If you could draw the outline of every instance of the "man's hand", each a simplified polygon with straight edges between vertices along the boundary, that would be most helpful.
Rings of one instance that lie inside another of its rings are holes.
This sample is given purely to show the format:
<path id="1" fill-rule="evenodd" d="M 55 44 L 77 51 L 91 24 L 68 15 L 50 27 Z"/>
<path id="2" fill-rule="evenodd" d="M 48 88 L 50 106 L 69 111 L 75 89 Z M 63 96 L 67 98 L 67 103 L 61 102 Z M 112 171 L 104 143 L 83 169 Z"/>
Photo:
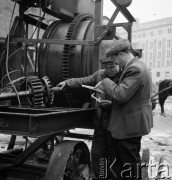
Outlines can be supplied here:
<path id="1" fill-rule="evenodd" d="M 56 86 L 61 88 L 60 89 L 60 90 L 64 89 L 67 85 L 68 84 L 64 81 L 61 82 Z"/>
<path id="2" fill-rule="evenodd" d="M 99 106 L 103 108 L 109 108 L 111 106 L 112 102 L 113 101 L 107 100 L 102 100 L 99 102 Z"/>

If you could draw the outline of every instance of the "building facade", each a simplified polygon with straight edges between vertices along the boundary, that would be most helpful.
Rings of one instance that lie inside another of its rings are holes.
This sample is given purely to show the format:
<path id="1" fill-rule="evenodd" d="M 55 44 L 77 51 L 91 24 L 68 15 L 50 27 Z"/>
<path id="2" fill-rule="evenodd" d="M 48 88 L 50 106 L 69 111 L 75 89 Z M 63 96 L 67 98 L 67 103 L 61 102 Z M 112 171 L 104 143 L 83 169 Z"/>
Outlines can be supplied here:
<path id="1" fill-rule="evenodd" d="M 142 49 L 142 56 L 141 60 L 147 64 L 151 71 L 152 75 L 152 79 L 154 83 L 157 83 L 162 80 L 167 79 L 172 79 L 172 17 L 167 18 L 154 21 L 143 23 L 141 23 L 137 22 L 133 23 L 132 32 L 132 42 L 133 48 L 138 49 Z M 124 37 L 126 33 L 125 32 L 120 30 L 118 32 L 120 36 Z"/>

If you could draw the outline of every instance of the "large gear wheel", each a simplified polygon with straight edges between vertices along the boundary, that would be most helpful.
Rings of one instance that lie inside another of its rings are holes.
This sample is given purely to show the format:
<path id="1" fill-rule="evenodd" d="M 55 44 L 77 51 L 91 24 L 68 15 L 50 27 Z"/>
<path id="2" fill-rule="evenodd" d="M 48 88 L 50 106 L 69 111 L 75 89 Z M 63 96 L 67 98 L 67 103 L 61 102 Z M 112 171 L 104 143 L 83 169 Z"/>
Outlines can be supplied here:
<path id="1" fill-rule="evenodd" d="M 72 45 L 64 44 L 63 52 L 62 63 L 62 76 L 63 80 L 65 80 L 69 78 L 69 61 L 72 51 L 74 51 L 75 45 Z M 94 18 L 89 14 L 82 14 L 77 16 L 76 16 L 72 22 L 70 23 L 66 37 L 66 40 L 71 40 L 75 38 L 73 37 L 76 29 L 80 22 L 84 20 Z M 73 98 L 71 93 L 67 92 L 66 95 L 67 100 L 70 107 L 76 107 L 75 102 L 75 100 Z"/>
<path id="2" fill-rule="evenodd" d="M 53 88 L 52 84 L 50 80 L 47 76 L 44 76 L 41 80 L 43 85 L 44 91 L 44 103 L 46 107 L 51 107 L 53 104 L 54 96 L 54 92 L 52 88 Z"/>
<path id="3" fill-rule="evenodd" d="M 40 80 L 37 76 L 29 76 L 26 81 L 26 85 L 28 90 L 30 91 L 31 95 L 29 98 L 30 102 L 30 105 L 34 107 L 43 107 L 43 89 L 42 84 Z"/>
<path id="4" fill-rule="evenodd" d="M 65 80 L 69 78 L 69 61 L 71 53 L 73 49 L 74 47 L 75 49 L 75 45 L 72 45 L 64 44 L 63 53 L 63 55 L 62 60 L 63 58 L 62 76 L 63 80 Z M 70 23 L 66 37 L 66 40 L 70 40 L 74 39 L 73 36 L 76 28 L 80 22 L 84 20 L 94 18 L 89 14 L 84 14 L 76 16 L 74 20 Z"/>

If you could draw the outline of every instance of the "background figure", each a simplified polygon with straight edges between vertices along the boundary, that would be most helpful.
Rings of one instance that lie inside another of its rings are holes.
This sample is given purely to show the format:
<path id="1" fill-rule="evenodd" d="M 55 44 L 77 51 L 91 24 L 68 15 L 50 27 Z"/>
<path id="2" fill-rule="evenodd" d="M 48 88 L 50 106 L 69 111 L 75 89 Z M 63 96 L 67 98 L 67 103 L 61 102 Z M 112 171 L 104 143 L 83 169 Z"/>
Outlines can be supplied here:
<path id="1" fill-rule="evenodd" d="M 94 118 L 93 117 L 95 127 L 92 144 L 91 156 L 92 158 L 92 168 L 93 176 L 96 176 L 98 179 L 100 175 L 100 162 L 102 158 L 107 159 L 108 154 L 107 143 L 110 142 L 106 139 L 108 138 L 107 133 L 107 129 L 109 122 L 110 118 L 111 106 L 112 102 L 108 95 L 106 95 L 103 93 L 96 93 L 96 97 L 102 101 L 100 102 L 96 101 L 95 104 L 96 108 L 96 112 Z M 73 88 L 81 88 L 83 84 L 84 85 L 95 86 L 101 81 L 105 78 L 108 78 L 112 80 L 112 82 L 118 83 L 119 77 L 121 72 L 118 64 L 115 63 L 113 59 L 109 58 L 105 58 L 100 61 L 103 69 L 101 69 L 97 71 L 93 74 L 89 76 L 80 78 L 73 78 L 63 81 L 56 86 L 60 86 L 62 90 L 64 87 Z"/>
<path id="2" fill-rule="evenodd" d="M 147 135 L 151 130 L 153 126 L 153 122 L 151 104 L 150 100 L 152 91 L 152 82 L 151 75 L 149 69 L 145 64 L 132 54 L 132 48 L 130 42 L 126 39 L 118 39 L 120 40 L 115 40 L 111 48 L 107 52 L 107 57 L 113 58 L 116 63 L 118 63 L 123 70 L 119 80 L 119 84 L 117 84 L 108 78 L 103 79 L 101 84 L 100 89 L 104 91 L 106 96 L 107 94 L 112 100 L 112 110 L 109 124 L 108 129 L 111 133 L 113 140 L 111 147 L 109 147 L 111 158 L 111 163 L 113 163 L 113 166 L 111 166 L 111 179 L 135 179 L 141 178 L 137 171 L 137 164 L 141 163 L 140 160 L 140 153 L 141 139 L 143 135 Z M 130 168 L 135 172 L 130 175 L 131 171 L 125 171 Z M 129 166 L 125 166 L 127 162 Z"/>

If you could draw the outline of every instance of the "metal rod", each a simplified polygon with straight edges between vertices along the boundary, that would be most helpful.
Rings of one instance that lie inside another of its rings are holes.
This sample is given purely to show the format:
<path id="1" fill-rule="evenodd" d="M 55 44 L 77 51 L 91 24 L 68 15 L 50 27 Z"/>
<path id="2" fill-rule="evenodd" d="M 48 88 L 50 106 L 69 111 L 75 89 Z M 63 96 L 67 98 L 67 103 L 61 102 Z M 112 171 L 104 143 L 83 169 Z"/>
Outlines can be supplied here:
<path id="1" fill-rule="evenodd" d="M 1 93 L 0 96 L 0 101 L 3 100 L 8 100 L 13 99 L 17 97 L 16 93 Z M 28 97 L 32 96 L 32 93 L 29 91 L 20 91 L 19 93 L 18 91 L 18 96 L 21 97 Z M 60 91 L 60 87 L 54 87 L 51 89 L 55 92 L 56 92 Z"/>
<path id="2" fill-rule="evenodd" d="M 85 41 L 79 40 L 69 40 L 53 39 L 31 39 L 30 41 L 29 39 L 29 44 L 32 43 L 32 44 L 39 43 L 54 44 L 65 44 L 78 45 L 93 46 L 95 45 L 95 42 L 93 41 L 89 41 L 83 40 Z M 22 38 L 12 38 L 10 42 L 10 43 L 14 43 L 19 42 L 28 43 L 28 39 Z"/>
<path id="3" fill-rule="evenodd" d="M 165 91 L 167 91 L 172 88 L 172 86 L 168 86 L 170 87 L 165 88 L 157 93 L 151 97 L 151 99 L 158 95 L 159 94 L 160 94 Z"/>
<path id="4" fill-rule="evenodd" d="M 16 93 L 1 93 L 0 96 L 0 100 L 7 100 L 12 99 L 17 97 Z M 22 92 L 18 92 L 18 96 L 21 97 L 27 97 L 32 95 L 33 94 L 29 91 L 20 91 Z"/>

